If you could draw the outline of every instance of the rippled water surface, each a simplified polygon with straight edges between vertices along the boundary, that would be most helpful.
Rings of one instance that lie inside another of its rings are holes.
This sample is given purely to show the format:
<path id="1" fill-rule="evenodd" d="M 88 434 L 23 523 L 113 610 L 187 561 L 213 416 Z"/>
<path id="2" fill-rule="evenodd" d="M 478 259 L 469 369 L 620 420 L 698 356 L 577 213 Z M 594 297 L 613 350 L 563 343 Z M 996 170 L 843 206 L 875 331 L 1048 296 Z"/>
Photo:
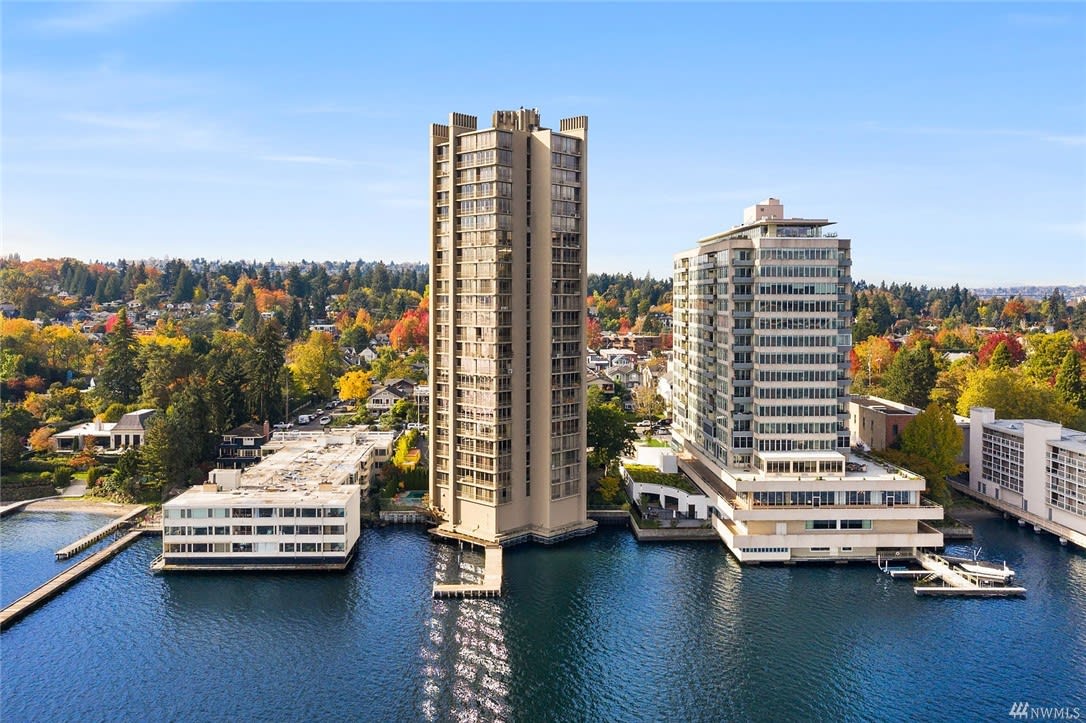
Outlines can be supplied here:
<path id="1" fill-rule="evenodd" d="M 110 515 L 56 512 L 18 513 L 0 520 L 0 606 L 6 605 L 42 584 L 90 552 L 90 548 L 67 560 L 57 561 L 53 553 L 89 533 L 105 525 L 114 518 Z"/>
<path id="2" fill-rule="evenodd" d="M 379 721 L 798 720 L 1004 720 L 1013 701 L 1086 707 L 1086 556 L 997 518 L 978 522 L 978 541 L 988 559 L 1007 559 L 1030 592 L 1025 600 L 917 599 L 908 583 L 890 580 L 870 565 L 742 568 L 715 543 L 638 545 L 625 530 L 604 529 L 591 538 L 550 549 L 525 545 L 505 553 L 507 595 L 496 600 L 431 601 L 431 583 L 478 564 L 479 556 L 431 543 L 418 527 L 365 530 L 355 565 L 343 575 L 151 575 L 146 571 L 161 542 L 146 538 L 2 635 L 2 720 L 375 720 Z M 19 514 L 11 522 L 36 525 L 36 515 Z"/>

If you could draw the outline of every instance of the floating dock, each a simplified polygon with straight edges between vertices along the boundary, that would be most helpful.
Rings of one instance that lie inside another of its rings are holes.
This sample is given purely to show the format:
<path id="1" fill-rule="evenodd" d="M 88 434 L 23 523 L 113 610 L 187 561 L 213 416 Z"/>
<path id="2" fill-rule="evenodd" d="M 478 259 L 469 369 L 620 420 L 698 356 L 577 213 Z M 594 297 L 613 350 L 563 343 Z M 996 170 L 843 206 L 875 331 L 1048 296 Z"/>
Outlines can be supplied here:
<path id="1" fill-rule="evenodd" d="M 0 611 L 0 630 L 5 629 L 18 620 L 57 595 L 126 548 L 142 535 L 155 532 L 143 527 L 134 529 L 108 546 L 73 565 L 34 590 L 11 603 Z"/>
<path id="2" fill-rule="evenodd" d="M 433 583 L 432 598 L 464 598 L 493 597 L 502 595 L 503 563 L 503 551 L 500 546 L 492 545 L 484 548 L 484 563 L 483 578 L 480 583 Z"/>
<path id="3" fill-rule="evenodd" d="M 99 528 L 73 543 L 59 550 L 55 554 L 58 560 L 67 559 L 99 541 L 145 514 L 150 507 L 143 505 Z"/>
<path id="4" fill-rule="evenodd" d="M 926 578 L 921 578 L 920 583 L 942 581 L 943 585 L 929 585 L 919 584 L 912 588 L 913 593 L 920 595 L 951 597 L 1021 597 L 1025 595 L 1025 587 L 998 584 L 986 582 L 977 575 L 959 570 L 955 570 L 947 559 L 942 556 L 929 553 L 921 553 L 918 559 L 927 574 Z"/>

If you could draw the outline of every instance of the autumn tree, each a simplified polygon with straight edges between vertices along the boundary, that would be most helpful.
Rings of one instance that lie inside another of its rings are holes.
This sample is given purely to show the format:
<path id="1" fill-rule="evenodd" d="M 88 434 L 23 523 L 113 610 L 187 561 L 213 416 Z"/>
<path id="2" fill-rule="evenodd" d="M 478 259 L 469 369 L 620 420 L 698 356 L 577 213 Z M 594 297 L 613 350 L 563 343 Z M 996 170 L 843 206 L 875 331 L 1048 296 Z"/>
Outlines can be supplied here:
<path id="1" fill-rule="evenodd" d="M 304 342 L 297 342 L 291 346 L 288 356 L 288 365 L 294 378 L 298 381 L 303 393 L 316 398 L 330 398 L 343 365 L 338 349 L 331 335 L 326 332 L 312 331 Z"/>
<path id="2" fill-rule="evenodd" d="M 47 426 L 43 426 L 36 429 L 31 432 L 28 438 L 28 444 L 34 451 L 40 453 L 49 451 L 52 447 L 51 440 L 53 433 L 53 429 Z"/>
<path id="3" fill-rule="evenodd" d="M 1018 366 L 1025 358 L 1025 351 L 1016 335 L 1000 332 L 988 335 L 984 340 L 977 353 L 978 360 L 981 366 L 986 366 L 990 364 L 992 355 L 1002 342 L 1011 358 L 1011 366 Z"/>
<path id="4" fill-rule="evenodd" d="M 1021 298 L 1015 298 L 1007 301 L 1004 305 L 1001 315 L 1002 319 L 1013 326 L 1018 324 L 1025 316 L 1028 310 L 1026 303 Z"/>
<path id="5" fill-rule="evenodd" d="M 417 308 L 405 311 L 390 333 L 390 344 L 396 351 L 404 351 L 411 348 L 420 347 L 428 347 L 428 326 L 429 322 L 428 297 L 424 297 Z"/>
<path id="6" fill-rule="evenodd" d="M 858 394 L 876 392 L 882 381 L 883 376 L 888 370 L 895 356 L 895 352 L 892 344 L 887 338 L 873 336 L 854 346 L 850 354 L 851 371 L 854 382 L 853 391 Z"/>
<path id="7" fill-rule="evenodd" d="M 336 387 L 338 391 L 340 399 L 354 401 L 367 399 L 370 393 L 371 386 L 370 373 L 363 370 L 353 370 L 345 373 L 336 381 Z"/>
<path id="8" fill-rule="evenodd" d="M 1073 334 L 1067 330 L 1050 333 L 1036 333 L 1028 335 L 1026 339 L 1029 349 L 1029 353 L 1022 365 L 1022 371 L 1028 376 L 1036 380 L 1050 384 L 1054 382 L 1055 377 L 1068 351 L 1073 349 L 1075 341 Z"/>
<path id="9" fill-rule="evenodd" d="M 1072 405 L 1062 401 L 1054 389 L 1023 375 L 1013 368 L 1000 370 L 989 368 L 976 370 L 969 375 L 966 385 L 958 399 L 957 413 L 967 417 L 971 407 L 989 407 L 995 410 L 997 418 L 1011 419 L 1032 418 L 1056 421 L 1069 426 L 1077 422 L 1079 410 Z"/>
<path id="10" fill-rule="evenodd" d="M 949 504 L 950 497 L 945 478 L 958 474 L 963 467 L 957 460 L 963 449 L 964 434 L 956 422 L 950 408 L 933 403 L 911 420 L 902 431 L 901 448 L 904 453 L 923 459 L 927 464 L 928 495 L 941 504 Z"/>
<path id="11" fill-rule="evenodd" d="M 90 346 L 86 337 L 79 331 L 69 326 L 54 324 L 41 329 L 41 338 L 46 351 L 46 360 L 49 366 L 59 371 L 72 371 L 80 373 L 86 368 Z"/>
<path id="12" fill-rule="evenodd" d="M 642 384 L 634 389 L 631 396 L 633 401 L 635 414 L 642 418 L 656 417 L 662 414 L 664 410 L 664 401 L 656 392 L 652 384 Z"/>
<path id="13" fill-rule="evenodd" d="M 952 409 L 956 408 L 958 400 L 968 381 L 968 377 L 977 367 L 976 358 L 969 356 L 953 361 L 949 367 L 939 372 L 935 386 L 930 395 L 931 401 L 940 403 Z"/>

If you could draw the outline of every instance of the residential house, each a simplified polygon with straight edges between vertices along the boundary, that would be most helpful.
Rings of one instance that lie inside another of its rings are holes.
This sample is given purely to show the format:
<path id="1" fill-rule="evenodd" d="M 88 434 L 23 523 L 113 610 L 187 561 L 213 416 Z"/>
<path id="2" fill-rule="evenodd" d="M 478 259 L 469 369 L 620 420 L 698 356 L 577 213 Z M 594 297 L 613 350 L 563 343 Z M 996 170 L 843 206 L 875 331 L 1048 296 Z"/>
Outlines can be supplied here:
<path id="1" fill-rule="evenodd" d="M 111 433 L 116 423 L 97 421 L 80 424 L 62 432 L 56 433 L 50 437 L 50 442 L 56 451 L 74 453 L 82 450 L 89 446 L 94 446 L 104 449 L 110 449 L 112 441 Z"/>
<path id="2" fill-rule="evenodd" d="M 250 422 L 235 428 L 224 434 L 219 445 L 217 463 L 218 467 L 234 469 L 243 468 L 258 462 L 261 457 L 261 447 L 271 439 L 271 427 L 266 420 L 262 425 Z"/>
<path id="3" fill-rule="evenodd" d="M 112 440 L 111 449 L 119 450 L 131 447 L 138 448 L 145 440 L 147 425 L 151 417 L 155 414 L 156 410 L 151 408 L 147 408 L 124 414 L 111 431 Z"/>

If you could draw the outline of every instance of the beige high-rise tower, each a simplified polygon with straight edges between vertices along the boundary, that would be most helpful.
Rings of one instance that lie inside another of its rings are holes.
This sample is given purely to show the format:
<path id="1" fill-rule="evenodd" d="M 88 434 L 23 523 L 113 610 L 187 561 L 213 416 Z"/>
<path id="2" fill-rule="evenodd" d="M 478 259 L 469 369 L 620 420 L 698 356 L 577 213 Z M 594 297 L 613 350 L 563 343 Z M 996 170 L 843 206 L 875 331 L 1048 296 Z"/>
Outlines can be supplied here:
<path id="1" fill-rule="evenodd" d="M 550 542 L 593 531 L 596 523 L 586 520 L 586 421 L 584 376 L 587 200 L 587 117 L 562 119 L 558 132 L 541 126 L 537 109 L 494 112 L 491 128 L 479 129 L 475 116 L 452 113 L 448 125 L 431 125 L 431 345 L 430 502 L 443 520 L 437 531 L 504 545 L 530 540 Z"/>

